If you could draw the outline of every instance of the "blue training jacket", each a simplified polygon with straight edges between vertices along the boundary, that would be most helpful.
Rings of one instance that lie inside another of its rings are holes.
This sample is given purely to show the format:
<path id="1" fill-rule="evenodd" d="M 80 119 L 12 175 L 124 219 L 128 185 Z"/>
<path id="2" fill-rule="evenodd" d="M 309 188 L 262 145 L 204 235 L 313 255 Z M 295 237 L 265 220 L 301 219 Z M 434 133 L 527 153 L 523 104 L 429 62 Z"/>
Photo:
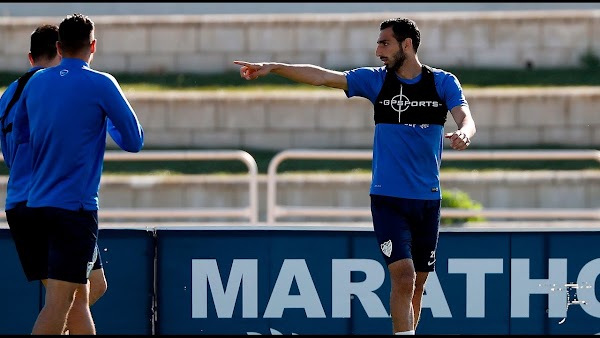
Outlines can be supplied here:
<path id="1" fill-rule="evenodd" d="M 29 181 L 31 177 L 31 152 L 27 143 L 17 145 L 11 131 L 0 132 L 0 143 L 4 162 L 9 171 L 9 175 L 5 205 L 5 211 L 14 208 L 16 204 L 27 200 Z M 18 78 L 8 86 L 0 99 L 0 114 L 5 114 L 2 129 L 14 122 L 14 118 L 19 107 L 18 102 L 11 107 L 10 111 L 6 111 L 7 106 L 14 96 L 18 83 Z M 42 68 L 41 67 L 32 67 L 27 72 L 32 72 Z"/>
<path id="2" fill-rule="evenodd" d="M 97 210 L 99 206 L 98 194 L 105 150 L 107 130 L 117 145 L 127 152 L 138 152 L 142 149 L 144 141 L 143 128 L 115 78 L 109 74 L 91 69 L 88 63 L 78 58 L 63 58 L 58 66 L 43 69 L 34 74 L 23 90 L 18 112 L 23 112 L 15 116 L 13 131 L 16 143 L 20 144 L 29 142 L 31 150 L 32 172 L 27 205 L 31 207 L 54 207 L 72 210 Z"/>

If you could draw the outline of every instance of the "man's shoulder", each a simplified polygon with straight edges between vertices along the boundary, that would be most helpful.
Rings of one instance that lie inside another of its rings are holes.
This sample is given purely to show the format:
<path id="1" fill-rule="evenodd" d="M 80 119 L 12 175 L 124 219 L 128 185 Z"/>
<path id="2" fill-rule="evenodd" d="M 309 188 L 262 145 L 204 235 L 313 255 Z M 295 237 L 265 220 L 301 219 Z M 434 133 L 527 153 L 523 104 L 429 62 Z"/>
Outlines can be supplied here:
<path id="1" fill-rule="evenodd" d="M 15 91 L 18 84 L 18 79 L 16 79 L 8 85 L 2 94 L 0 100 L 1 101 L 7 100 L 7 98 L 11 96 Z"/>
<path id="2" fill-rule="evenodd" d="M 85 71 L 89 72 L 89 76 L 93 78 L 98 81 L 115 82 L 116 80 L 114 76 L 108 72 L 96 70 L 91 68 L 86 68 Z"/>
<path id="3" fill-rule="evenodd" d="M 426 66 L 430 68 L 434 75 L 439 76 L 445 77 L 446 76 L 454 76 L 451 72 L 444 69 L 432 66 L 426 65 Z"/>
<path id="4" fill-rule="evenodd" d="M 385 66 L 379 67 L 372 67 L 367 66 L 363 67 L 360 67 L 348 70 L 343 73 L 347 76 L 351 74 L 354 76 L 366 77 L 371 76 L 381 76 L 385 77 L 387 70 Z"/>
<path id="5" fill-rule="evenodd" d="M 38 69 L 32 73 L 28 81 L 27 80 L 27 84 L 36 82 L 40 80 L 41 79 L 43 80 L 47 78 L 48 74 L 52 72 L 55 67 L 49 67 L 47 68 L 42 68 Z"/>
<path id="6" fill-rule="evenodd" d="M 22 77 L 27 75 L 32 71 L 28 71 L 21 76 L 10 83 L 7 87 L 2 94 L 0 98 L 1 105 L 3 109 L 8 106 L 9 101 L 13 99 L 12 98 L 16 92 L 18 87 L 19 87 L 19 82 Z M 34 75 L 36 74 L 31 74 Z"/>
<path id="7" fill-rule="evenodd" d="M 429 66 L 432 72 L 434 77 L 434 81 L 438 84 L 446 85 L 448 83 L 455 83 L 457 79 L 457 78 L 452 72 L 439 68 L 437 68 Z"/>

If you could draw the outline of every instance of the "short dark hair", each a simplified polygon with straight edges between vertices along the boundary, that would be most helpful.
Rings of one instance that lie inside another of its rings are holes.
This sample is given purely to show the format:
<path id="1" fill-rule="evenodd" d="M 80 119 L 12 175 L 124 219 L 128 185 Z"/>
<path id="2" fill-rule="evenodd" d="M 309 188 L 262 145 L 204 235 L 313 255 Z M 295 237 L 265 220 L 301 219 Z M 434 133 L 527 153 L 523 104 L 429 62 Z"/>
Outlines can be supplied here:
<path id="1" fill-rule="evenodd" d="M 88 17 L 82 14 L 77 13 L 69 15 L 59 24 L 59 41 L 61 45 L 61 49 L 68 54 L 76 54 L 91 43 L 92 37 L 92 33 L 94 30 L 94 22 Z"/>
<path id="2" fill-rule="evenodd" d="M 396 18 L 394 19 L 389 19 L 382 22 L 380 26 L 380 30 L 383 30 L 392 27 L 393 32 L 396 39 L 400 44 L 403 41 L 407 38 L 411 38 L 413 46 L 415 53 L 416 53 L 420 44 L 420 32 L 416 24 L 413 20 L 405 18 Z"/>
<path id="3" fill-rule="evenodd" d="M 47 60 L 51 60 L 55 58 L 57 54 L 56 43 L 58 40 L 58 26 L 51 24 L 45 24 L 38 27 L 31 33 L 30 42 L 30 52 L 34 62 L 38 61 L 42 58 L 46 58 Z"/>

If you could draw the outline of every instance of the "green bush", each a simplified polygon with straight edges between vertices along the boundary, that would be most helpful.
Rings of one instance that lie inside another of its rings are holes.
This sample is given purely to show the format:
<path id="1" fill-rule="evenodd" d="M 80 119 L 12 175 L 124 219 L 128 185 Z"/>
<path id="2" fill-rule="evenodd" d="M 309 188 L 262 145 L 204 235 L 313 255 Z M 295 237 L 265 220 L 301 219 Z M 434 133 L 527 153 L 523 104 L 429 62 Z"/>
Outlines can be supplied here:
<path id="1" fill-rule="evenodd" d="M 442 208 L 455 208 L 459 209 L 480 210 L 482 209 L 482 204 L 478 202 L 471 199 L 469 195 L 465 192 L 461 191 L 457 189 L 442 189 L 442 199 L 441 204 Z M 441 222 L 442 226 L 445 225 L 454 225 L 467 222 L 476 222 L 485 221 L 484 217 L 470 217 L 466 218 L 442 218 Z"/>
<path id="2" fill-rule="evenodd" d="M 580 62 L 583 67 L 587 69 L 596 69 L 600 67 L 600 59 L 592 49 L 588 49 L 585 53 L 580 56 Z"/>

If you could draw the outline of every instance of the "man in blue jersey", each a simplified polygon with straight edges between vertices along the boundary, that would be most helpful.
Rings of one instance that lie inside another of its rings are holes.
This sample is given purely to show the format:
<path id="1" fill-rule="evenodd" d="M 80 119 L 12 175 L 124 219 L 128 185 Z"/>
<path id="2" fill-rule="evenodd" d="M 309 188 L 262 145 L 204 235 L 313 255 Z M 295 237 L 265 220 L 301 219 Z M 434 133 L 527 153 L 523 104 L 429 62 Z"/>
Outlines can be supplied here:
<path id="1" fill-rule="evenodd" d="M 28 142 L 18 145 L 14 142 L 12 130 L 14 117 L 16 113 L 15 105 L 21 99 L 20 95 L 24 86 L 33 74 L 41 69 L 54 66 L 60 63 L 61 58 L 56 49 L 56 43 L 58 39 L 58 26 L 48 24 L 37 27 L 30 36 L 30 50 L 28 56 L 31 67 L 26 73 L 9 85 L 0 99 L 0 124 L 1 128 L 0 141 L 4 162 L 9 170 L 9 176 L 5 206 L 5 210 L 8 224 L 23 270 L 28 281 L 40 280 L 45 286 L 47 281 L 48 259 L 46 228 L 45 224 L 32 221 L 32 209 L 26 206 L 29 182 L 31 175 L 31 154 Z M 90 286 L 89 305 L 93 304 L 105 293 L 107 286 L 100 256 L 99 255 L 89 276 Z M 70 321 L 74 329 L 70 333 L 77 334 L 77 320 L 78 316 L 76 310 L 70 314 Z"/>
<path id="2" fill-rule="evenodd" d="M 69 315 L 73 310 L 80 314 L 78 333 L 95 335 L 96 331 L 88 302 L 90 273 L 97 258 L 98 214 L 99 203 L 98 196 L 108 129 L 116 144 L 127 152 L 139 152 L 143 146 L 143 130 L 134 111 L 125 97 L 117 81 L 112 75 L 91 69 L 90 64 L 96 49 L 94 22 L 82 14 L 75 14 L 67 16 L 59 25 L 57 49 L 62 58 L 60 65 L 40 70 L 33 75 L 23 90 L 18 112 L 22 112 L 15 116 L 13 132 L 17 144 L 29 142 L 32 160 L 32 170 L 27 206 L 33 209 L 36 221 L 48 228 L 48 274 L 45 303 L 33 327 L 32 334 L 62 334 Z M 83 295 L 81 302 L 74 302 L 75 295 Z M 69 320 L 69 331 L 74 330 Z"/>
<path id="3" fill-rule="evenodd" d="M 434 272 L 440 220 L 441 196 L 439 173 L 444 137 L 448 138 L 453 149 L 462 150 L 467 148 L 476 131 L 475 125 L 458 79 L 451 73 L 422 64 L 417 57 L 417 51 L 420 44 L 420 32 L 414 21 L 404 18 L 397 18 L 381 22 L 376 54 L 385 65 L 381 67 L 363 67 L 342 72 L 305 64 L 286 64 L 270 62 L 256 63 L 234 61 L 240 68 L 240 76 L 250 81 L 271 73 L 302 83 L 343 89 L 348 97 L 359 96 L 370 100 L 374 107 L 374 132 L 372 184 L 370 188 L 371 210 L 375 234 L 389 271 L 391 284 L 390 309 L 394 334 L 410 335 L 415 333 L 421 310 L 424 288 L 429 272 Z M 444 126 L 449 110 L 458 127 L 456 131 L 444 133 Z"/>

